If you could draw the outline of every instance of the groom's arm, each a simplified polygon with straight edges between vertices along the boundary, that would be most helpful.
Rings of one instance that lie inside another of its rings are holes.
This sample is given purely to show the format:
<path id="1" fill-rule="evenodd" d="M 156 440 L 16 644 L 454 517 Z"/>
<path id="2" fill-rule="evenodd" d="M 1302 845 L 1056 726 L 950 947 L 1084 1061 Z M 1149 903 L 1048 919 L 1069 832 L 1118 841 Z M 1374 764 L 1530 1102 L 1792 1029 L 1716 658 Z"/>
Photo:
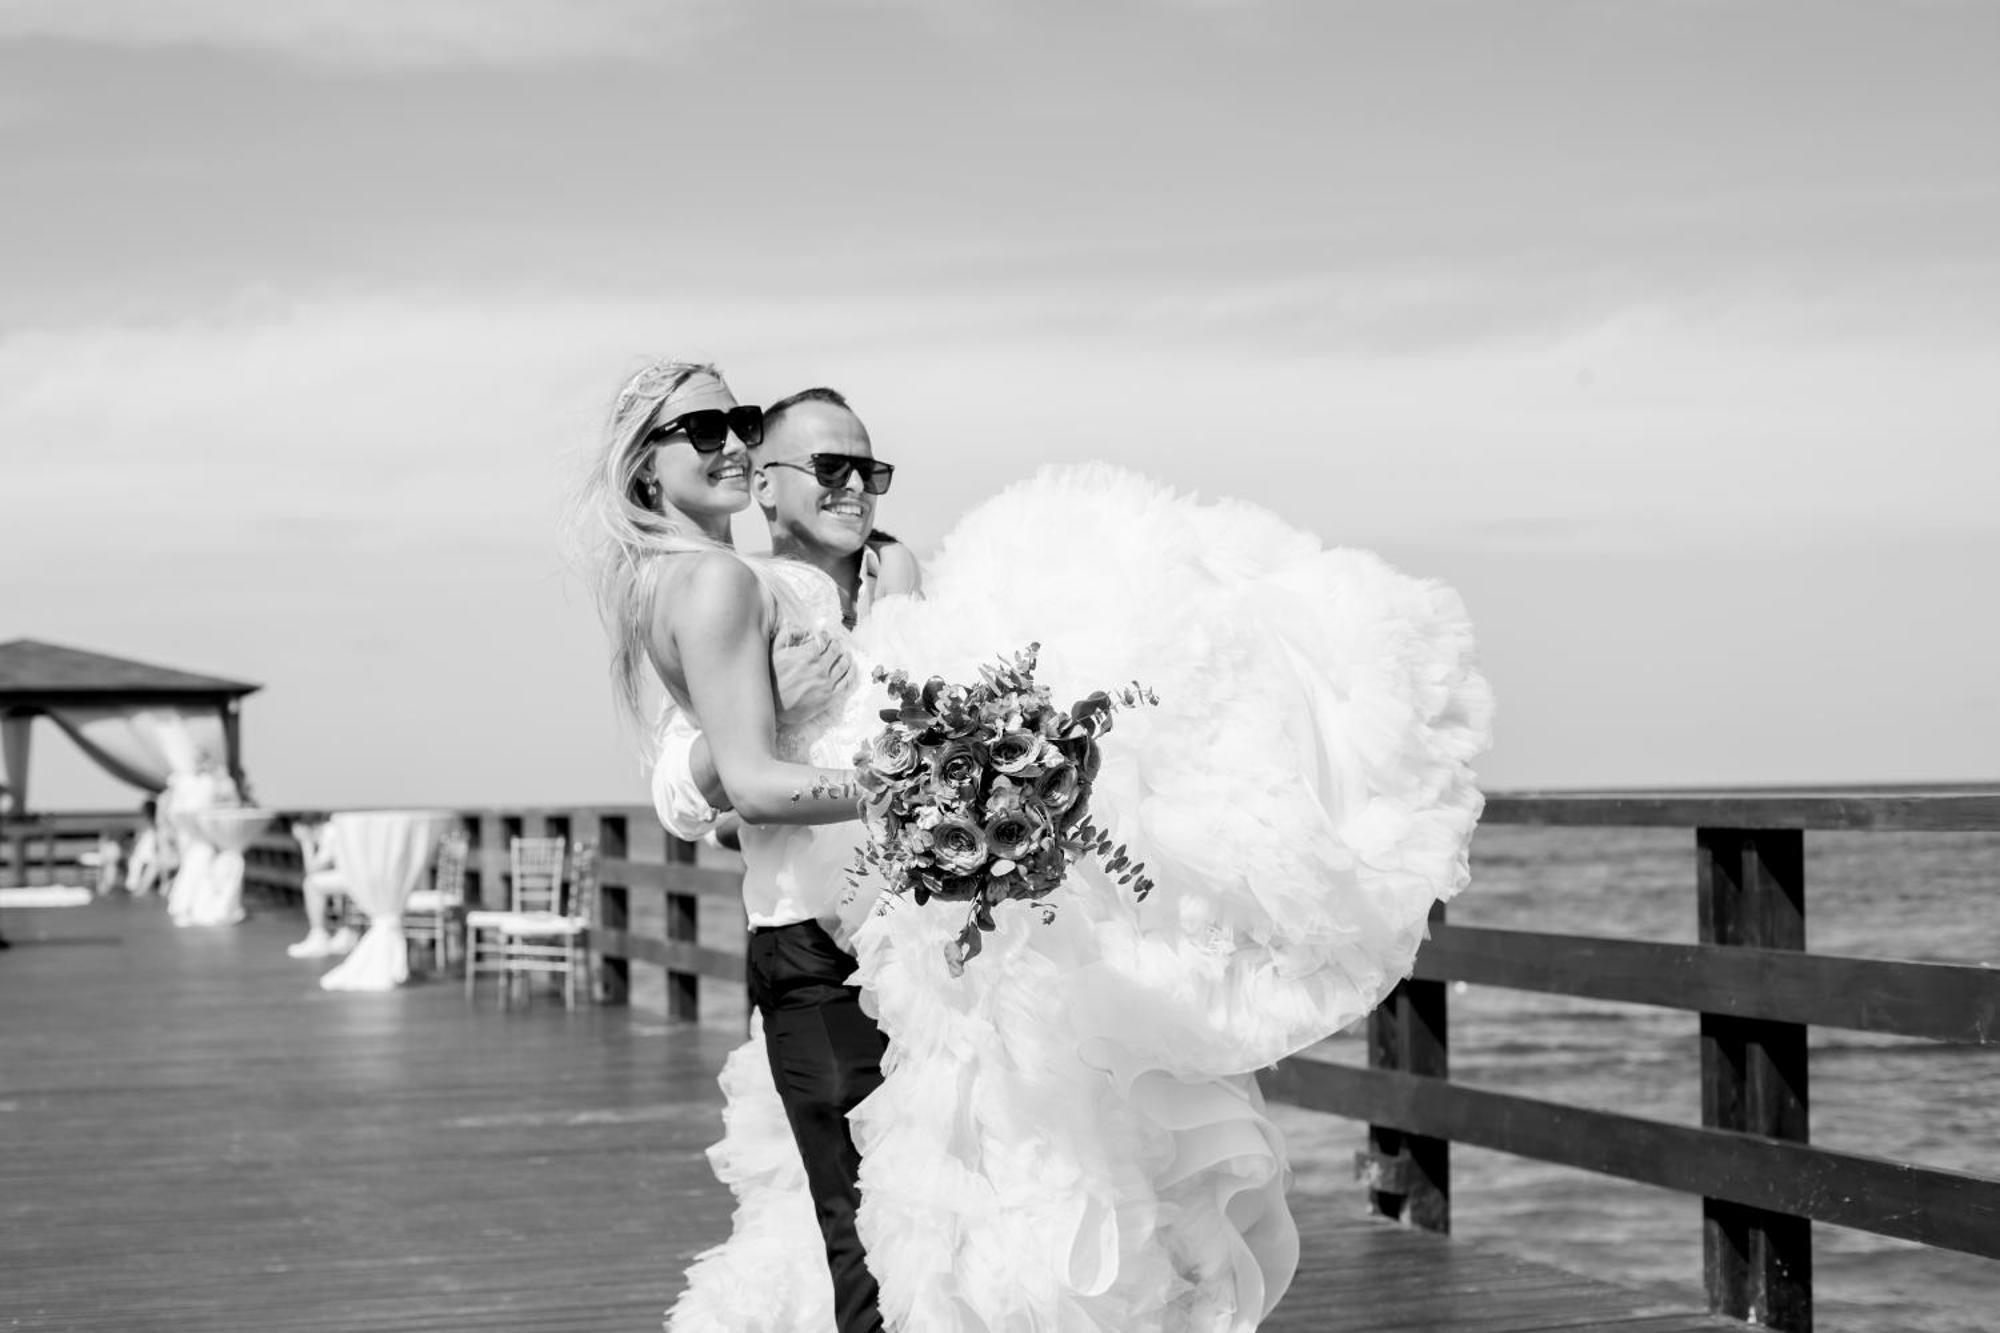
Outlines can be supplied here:
<path id="1" fill-rule="evenodd" d="M 920 564 L 908 546 L 896 541 L 890 541 L 874 548 L 877 562 L 874 593 L 877 598 L 901 595 L 922 596 L 922 581 Z"/>
<path id="2" fill-rule="evenodd" d="M 794 636 L 772 648 L 773 692 L 780 722 L 808 718 L 826 709 L 841 694 L 852 673 L 852 658 L 828 635 L 814 634 Z M 731 808 L 707 740 L 683 714 L 678 712 L 662 743 L 661 768 L 680 802 L 707 813 L 700 821 L 701 833 L 690 836 L 690 840 L 710 831 L 719 813 Z"/>
<path id="3" fill-rule="evenodd" d="M 847 822 L 856 817 L 860 794 L 853 770 L 796 763 L 778 754 L 776 709 L 770 672 L 773 642 L 765 591 L 747 565 L 732 556 L 706 555 L 691 559 L 684 574 L 656 594 L 656 634 L 662 635 L 681 663 L 692 712 L 699 719 L 732 806 L 746 821 L 795 825 Z"/>

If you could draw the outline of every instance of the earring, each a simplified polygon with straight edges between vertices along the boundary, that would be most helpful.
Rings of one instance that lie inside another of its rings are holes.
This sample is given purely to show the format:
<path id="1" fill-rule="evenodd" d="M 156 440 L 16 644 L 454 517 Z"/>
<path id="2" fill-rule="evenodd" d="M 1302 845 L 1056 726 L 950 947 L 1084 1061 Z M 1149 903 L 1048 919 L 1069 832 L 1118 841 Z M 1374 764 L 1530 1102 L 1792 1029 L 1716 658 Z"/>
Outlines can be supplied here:
<path id="1" fill-rule="evenodd" d="M 657 478 L 640 478 L 635 487 L 636 495 L 643 508 L 656 512 L 659 508 L 661 497 L 661 488 Z"/>

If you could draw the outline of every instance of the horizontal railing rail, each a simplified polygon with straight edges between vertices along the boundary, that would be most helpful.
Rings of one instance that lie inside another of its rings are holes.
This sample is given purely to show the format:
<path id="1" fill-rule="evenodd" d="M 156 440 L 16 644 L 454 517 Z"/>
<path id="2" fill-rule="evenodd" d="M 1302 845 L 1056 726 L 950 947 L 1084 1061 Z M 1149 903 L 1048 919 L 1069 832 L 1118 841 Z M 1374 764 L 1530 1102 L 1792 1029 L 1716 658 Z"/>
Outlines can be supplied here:
<path id="1" fill-rule="evenodd" d="M 1977 966 L 1813 954 L 1741 946 L 1687 945 L 1440 924 L 1420 953 L 1414 975 L 1420 980 L 1459 981 L 1508 989 L 1971 1044 L 2000 1042 L 2000 970 Z"/>
<path id="2" fill-rule="evenodd" d="M 1613 827 L 1726 828 L 1819 831 L 1985 832 L 2000 829 L 2000 789 L 1980 788 L 1832 789 L 1799 788 L 1497 793 L 1489 797 L 1481 822 L 1493 825 L 1560 827 Z"/>
<path id="3" fill-rule="evenodd" d="M 1267 1095 L 1304 1107 L 1328 1110 L 1401 1130 L 1739 1204 L 1992 1258 L 2000 1258 L 2000 1182 L 1962 1172 L 1928 1168 L 1757 1135 L 1701 1128 L 1463 1086 L 1440 1078 L 1316 1061 L 1287 1060 L 1265 1082 Z"/>
<path id="4" fill-rule="evenodd" d="M 1947 790 L 1546 793 L 1497 794 L 1486 804 L 1485 824 L 1552 828 L 1685 827 L 1694 834 L 1693 899 L 1701 940 L 1678 944 L 1448 924 L 1439 908 L 1412 974 L 1368 1020 L 1368 1068 L 1299 1056 L 1266 1073 L 1263 1085 L 1272 1098 L 1367 1122 L 1370 1148 L 1357 1162 L 1376 1210 L 1433 1230 L 1450 1229 L 1450 1143 L 1458 1142 L 1697 1195 L 1703 1199 L 1705 1275 L 1711 1309 L 1767 1327 L 1802 1333 L 1812 1324 L 1811 1224 L 1818 1221 L 2000 1260 L 2000 1179 L 1810 1145 L 1807 1029 L 1822 1026 L 1974 1046 L 2000 1045 L 2000 968 L 1806 953 L 1804 841 L 1806 831 L 2000 832 L 2000 790 Z M 1694 1012 L 1700 1019 L 1702 1125 L 1694 1126 L 1463 1086 L 1449 1080 L 1448 987 L 1458 982 Z"/>
<path id="5" fill-rule="evenodd" d="M 0 815 L 0 850 L 4 850 L 6 867 L 1 883 L 26 884 L 37 875 L 46 882 L 85 870 L 82 858 L 95 852 L 102 832 L 128 842 L 144 821 L 137 811 L 62 811 L 23 815 Z M 98 873 L 91 866 L 89 875 Z"/>

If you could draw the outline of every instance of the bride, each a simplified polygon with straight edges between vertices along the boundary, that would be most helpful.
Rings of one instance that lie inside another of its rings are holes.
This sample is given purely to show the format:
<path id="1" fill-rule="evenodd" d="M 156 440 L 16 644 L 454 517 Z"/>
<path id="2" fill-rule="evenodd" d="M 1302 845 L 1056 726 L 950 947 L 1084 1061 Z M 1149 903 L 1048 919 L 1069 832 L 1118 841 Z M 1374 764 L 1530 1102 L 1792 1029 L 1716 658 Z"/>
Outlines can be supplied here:
<path id="1" fill-rule="evenodd" d="M 851 640 L 858 661 L 968 681 L 982 664 L 1040 642 L 1039 677 L 1061 701 L 1137 679 L 1161 704 L 1119 715 L 1093 794 L 1093 816 L 1147 866 L 1156 888 L 1142 903 L 1087 859 L 1073 867 L 1051 922 L 1025 904 L 1002 904 L 983 951 L 955 976 L 945 957 L 962 912 L 910 904 L 861 883 L 848 896 L 844 925 L 860 962 L 852 979 L 888 1040 L 881 1085 L 849 1118 L 861 1157 L 858 1226 L 890 1330 L 1248 1331 L 1278 1303 L 1298 1261 L 1282 1140 L 1266 1114 L 1253 1072 L 1358 1020 L 1409 970 L 1432 903 L 1459 891 L 1481 801 L 1470 766 L 1489 741 L 1491 703 L 1461 602 L 1445 586 L 1400 575 L 1366 552 L 1331 549 L 1250 504 L 1196 501 L 1127 471 L 1095 465 L 1044 470 L 961 518 L 925 571 L 927 598 L 883 601 Z M 731 1057 L 725 1139 L 710 1154 L 739 1200 L 731 1237 L 696 1261 L 670 1329 L 821 1330 L 833 1327 L 832 1301 L 802 1172 L 762 1061 Z M 745 816 L 824 825 L 792 848 L 799 877 L 839 882 L 864 833 L 822 794 L 773 810 L 764 791 L 722 776 Z M 879 727 L 880 689 L 862 684 L 802 738 L 825 787 L 847 783 L 849 757 Z M 703 688 L 689 689 L 695 718 L 705 720 Z"/>

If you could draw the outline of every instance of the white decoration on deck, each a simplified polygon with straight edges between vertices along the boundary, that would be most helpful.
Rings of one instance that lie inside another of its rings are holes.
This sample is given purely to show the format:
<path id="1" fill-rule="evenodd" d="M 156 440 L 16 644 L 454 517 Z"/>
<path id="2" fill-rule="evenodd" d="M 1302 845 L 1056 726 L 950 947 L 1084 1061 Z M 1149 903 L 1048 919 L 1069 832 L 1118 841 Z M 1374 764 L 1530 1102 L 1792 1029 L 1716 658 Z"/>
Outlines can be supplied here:
<path id="1" fill-rule="evenodd" d="M 319 983 L 326 990 L 380 991 L 393 989 L 408 980 L 407 942 L 401 919 L 408 897 L 424 876 L 441 838 L 454 820 L 450 814 L 437 811 L 380 811 L 333 815 L 327 836 L 333 841 L 334 858 L 348 879 L 348 893 L 369 919 L 369 927 L 344 961 L 324 975 Z"/>

